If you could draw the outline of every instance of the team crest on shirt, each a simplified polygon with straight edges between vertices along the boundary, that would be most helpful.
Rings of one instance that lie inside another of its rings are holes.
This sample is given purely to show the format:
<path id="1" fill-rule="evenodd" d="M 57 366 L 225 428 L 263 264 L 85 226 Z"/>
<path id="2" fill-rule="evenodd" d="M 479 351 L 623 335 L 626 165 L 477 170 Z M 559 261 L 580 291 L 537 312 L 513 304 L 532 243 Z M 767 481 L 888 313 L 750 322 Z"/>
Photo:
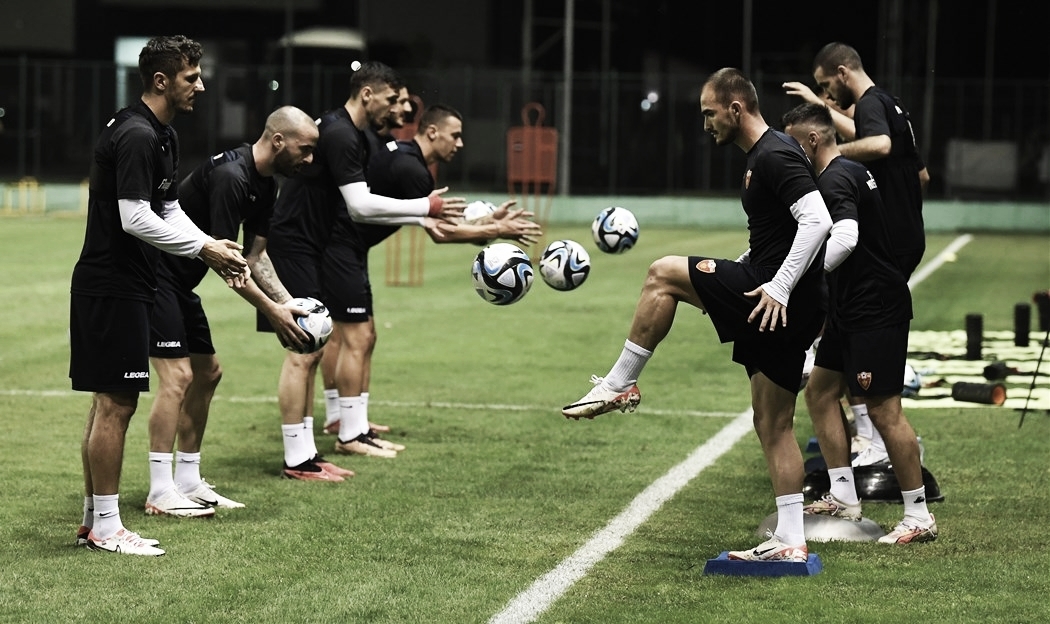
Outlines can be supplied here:
<path id="1" fill-rule="evenodd" d="M 865 371 L 857 373 L 857 381 L 860 386 L 866 391 L 870 386 L 872 381 L 872 373 L 870 372 Z"/>
<path id="2" fill-rule="evenodd" d="M 752 170 L 748 169 L 745 175 L 744 186 L 745 184 L 745 189 L 749 188 L 749 186 L 752 174 Z"/>
<path id="3" fill-rule="evenodd" d="M 715 261 L 712 259 L 704 259 L 696 264 L 696 269 L 701 272 L 706 273 L 714 273 L 716 268 Z"/>

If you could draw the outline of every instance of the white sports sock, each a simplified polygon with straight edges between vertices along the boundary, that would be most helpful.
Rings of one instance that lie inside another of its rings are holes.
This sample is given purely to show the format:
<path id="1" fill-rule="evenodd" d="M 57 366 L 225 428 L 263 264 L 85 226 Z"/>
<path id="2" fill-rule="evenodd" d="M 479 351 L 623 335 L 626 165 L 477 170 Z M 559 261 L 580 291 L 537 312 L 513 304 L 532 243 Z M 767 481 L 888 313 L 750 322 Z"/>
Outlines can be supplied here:
<path id="1" fill-rule="evenodd" d="M 920 488 L 913 490 L 901 492 L 904 506 L 904 517 L 907 519 L 913 519 L 921 523 L 925 526 L 929 526 L 933 520 L 928 509 L 925 494 L 925 486 L 921 486 Z"/>
<path id="2" fill-rule="evenodd" d="M 828 474 L 830 482 L 830 492 L 835 498 L 844 503 L 850 505 L 858 504 L 860 502 L 857 494 L 852 466 L 846 466 L 848 467 L 828 469 Z"/>
<path id="3" fill-rule="evenodd" d="M 635 384 L 640 374 L 653 352 L 639 346 L 626 339 L 622 352 L 614 365 L 604 379 L 604 385 L 612 390 L 621 391 L 626 390 Z"/>
<path id="4" fill-rule="evenodd" d="M 339 400 L 338 389 L 323 389 L 326 416 L 325 425 L 329 425 L 339 420 L 340 415 L 338 398 Z"/>
<path id="5" fill-rule="evenodd" d="M 366 425 L 365 434 L 370 430 L 370 425 L 368 425 L 368 414 L 369 392 L 362 392 L 360 396 L 361 402 L 361 407 L 363 415 Z"/>
<path id="6" fill-rule="evenodd" d="M 311 459 L 319 454 L 316 447 L 313 426 L 314 419 L 312 416 L 304 417 L 303 428 L 304 440 L 307 450 L 311 452 Z"/>
<path id="7" fill-rule="evenodd" d="M 199 452 L 195 453 L 186 453 L 176 450 L 175 457 L 174 479 L 177 489 L 188 490 L 197 486 L 202 480 L 200 473 L 201 454 Z"/>
<path id="8" fill-rule="evenodd" d="M 773 534 L 788 546 L 798 546 L 806 544 L 803 515 L 803 505 L 804 499 L 803 494 L 800 492 L 776 497 L 777 515 L 777 527 Z"/>
<path id="9" fill-rule="evenodd" d="M 866 439 L 872 439 L 874 428 L 870 417 L 868 413 L 866 404 L 862 404 L 850 405 L 857 431 L 857 436 Z"/>
<path id="10" fill-rule="evenodd" d="M 863 438 L 871 440 L 871 432 L 875 431 L 875 427 L 871 422 L 871 417 L 867 415 L 867 406 L 863 403 L 859 403 L 855 405 L 849 405 L 849 411 L 854 413 L 854 422 L 857 426 L 857 437 Z"/>
<path id="11" fill-rule="evenodd" d="M 119 495 L 93 495 L 93 501 L 94 507 L 92 532 L 97 539 L 102 540 L 110 538 L 123 528 L 119 513 Z"/>
<path id="12" fill-rule="evenodd" d="M 170 490 L 174 489 L 175 485 L 172 469 L 173 457 L 173 453 L 155 452 L 149 452 L 150 482 L 150 490 L 148 496 L 151 499 L 156 499 Z"/>
<path id="13" fill-rule="evenodd" d="M 90 529 L 93 525 L 94 518 L 93 514 L 94 508 L 94 500 L 92 496 L 85 496 L 84 500 L 82 521 L 82 525 Z"/>
<path id="14" fill-rule="evenodd" d="M 281 424 L 282 432 L 283 436 L 285 465 L 291 468 L 299 465 L 311 459 L 313 455 L 311 455 L 304 442 L 303 425 L 301 424 Z"/>
<path id="15" fill-rule="evenodd" d="M 359 436 L 368 432 L 368 426 L 367 417 L 361 407 L 361 396 L 353 397 L 340 397 L 340 429 L 338 437 L 341 442 L 348 442 L 353 440 Z"/>

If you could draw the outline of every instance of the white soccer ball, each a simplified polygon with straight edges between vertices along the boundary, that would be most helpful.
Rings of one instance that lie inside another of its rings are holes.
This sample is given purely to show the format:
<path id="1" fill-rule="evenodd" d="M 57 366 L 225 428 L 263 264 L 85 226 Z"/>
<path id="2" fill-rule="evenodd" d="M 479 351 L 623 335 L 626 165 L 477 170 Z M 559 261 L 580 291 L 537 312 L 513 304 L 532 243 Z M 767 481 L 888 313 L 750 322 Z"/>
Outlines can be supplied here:
<path id="1" fill-rule="evenodd" d="M 595 242 L 601 251 L 614 254 L 623 253 L 635 245 L 639 236 L 639 228 L 637 220 L 632 212 L 621 207 L 614 206 L 603 209 L 592 223 L 592 234 Z"/>
<path id="2" fill-rule="evenodd" d="M 327 307 L 320 301 L 312 297 L 294 298 L 286 304 L 299 308 L 308 312 L 307 316 L 296 316 L 296 323 L 304 330 L 309 337 L 308 343 L 305 348 L 299 348 L 292 346 L 285 346 L 288 350 L 303 354 L 312 353 L 321 349 L 328 340 L 333 330 L 333 323 Z"/>
<path id="3" fill-rule="evenodd" d="M 922 377 L 914 367 L 906 363 L 904 373 L 904 385 L 901 397 L 914 397 L 918 395 L 922 386 Z"/>
<path id="4" fill-rule="evenodd" d="M 572 240 L 557 240 L 550 243 L 543 252 L 539 264 L 539 271 L 544 282 L 553 288 L 560 291 L 568 291 L 573 290 L 582 284 L 589 274 L 591 267 L 589 255 L 582 245 Z"/>
<path id="5" fill-rule="evenodd" d="M 489 201 L 478 200 L 469 203 L 463 211 L 463 222 L 469 224 L 482 224 L 491 222 L 493 213 L 497 210 L 497 206 Z"/>
<path id="6" fill-rule="evenodd" d="M 508 243 L 494 243 L 481 250 L 477 255 L 472 266 L 471 274 L 475 289 L 481 298 L 495 305 L 508 305 L 519 301 L 529 290 L 534 278 L 534 269 L 528 255 L 515 245 Z"/>

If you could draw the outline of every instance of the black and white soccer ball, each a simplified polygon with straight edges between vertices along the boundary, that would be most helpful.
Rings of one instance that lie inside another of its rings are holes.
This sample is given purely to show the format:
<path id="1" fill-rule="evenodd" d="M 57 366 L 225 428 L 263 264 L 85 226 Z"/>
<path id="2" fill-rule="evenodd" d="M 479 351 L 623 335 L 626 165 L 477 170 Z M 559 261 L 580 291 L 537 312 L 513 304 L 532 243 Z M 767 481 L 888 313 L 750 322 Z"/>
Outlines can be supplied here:
<path id="1" fill-rule="evenodd" d="M 495 305 L 507 305 L 517 302 L 525 296 L 531 287 L 534 277 L 533 265 L 528 255 L 518 247 L 509 243 L 493 243 L 480 251 L 473 262 L 471 274 L 475 289 L 479 296 L 486 301 Z"/>
<path id="2" fill-rule="evenodd" d="M 607 253 L 616 254 L 625 252 L 636 244 L 639 236 L 639 228 L 637 220 L 632 212 L 622 207 L 612 206 L 602 210 L 592 223 L 592 233 L 594 241 L 600 250 Z"/>
<path id="3" fill-rule="evenodd" d="M 327 307 L 320 301 L 311 297 L 305 297 L 291 299 L 287 304 L 308 312 L 307 316 L 296 316 L 296 322 L 309 338 L 307 344 L 303 349 L 291 345 L 284 347 L 291 351 L 302 354 L 312 353 L 321 349 L 328 340 L 333 330 L 333 323 Z"/>
<path id="4" fill-rule="evenodd" d="M 902 397 L 913 398 L 919 394 L 922 386 L 922 377 L 912 365 L 906 363 L 904 373 L 904 384 L 902 392 Z"/>
<path id="5" fill-rule="evenodd" d="M 490 202 L 482 200 L 476 200 L 467 204 L 463 211 L 463 222 L 469 224 L 484 224 L 492 222 L 492 215 L 498 209 L 496 205 Z"/>
<path id="6" fill-rule="evenodd" d="M 553 288 L 560 291 L 570 291 L 578 287 L 586 280 L 591 268 L 589 253 L 578 242 L 571 240 L 557 240 L 550 243 L 543 252 L 539 264 L 539 271 L 544 282 Z"/>

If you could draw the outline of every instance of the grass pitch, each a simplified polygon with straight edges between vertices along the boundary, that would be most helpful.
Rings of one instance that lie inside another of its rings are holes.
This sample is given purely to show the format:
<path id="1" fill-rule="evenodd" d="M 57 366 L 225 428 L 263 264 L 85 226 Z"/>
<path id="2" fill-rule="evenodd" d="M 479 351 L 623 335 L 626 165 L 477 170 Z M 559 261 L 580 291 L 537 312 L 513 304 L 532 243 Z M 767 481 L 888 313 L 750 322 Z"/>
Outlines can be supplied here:
<path id="1" fill-rule="evenodd" d="M 6 415 L 0 446 L 4 492 L 0 523 L 0 622 L 486 622 L 535 581 L 570 556 L 644 490 L 749 407 L 748 382 L 704 316 L 684 306 L 640 381 L 645 398 L 636 415 L 607 415 L 590 422 L 565 421 L 557 409 L 586 392 L 590 373 L 605 374 L 622 345 L 649 262 L 670 252 L 735 257 L 746 245 L 746 232 L 643 228 L 638 247 L 615 257 L 595 251 L 586 228 L 554 228 L 547 238 L 576 238 L 592 252 L 593 272 L 579 291 L 560 293 L 537 281 L 523 301 L 503 308 L 484 303 L 471 289 L 469 270 L 476 246 L 427 244 L 424 285 L 392 288 L 384 284 L 385 249 L 371 255 L 378 335 L 371 391 L 370 419 L 394 426 L 391 438 L 409 447 L 395 460 L 342 458 L 331 453 L 332 438 L 318 433 L 318 448 L 359 475 L 343 484 L 293 482 L 279 478 L 282 450 L 275 392 L 282 351 L 273 336 L 256 334 L 253 310 L 211 275 L 200 289 L 224 367 L 203 449 L 203 474 L 223 493 L 248 505 L 244 510 L 221 510 L 211 521 L 156 518 L 141 511 L 148 488 L 146 423 L 152 395 L 144 394 L 128 434 L 121 494 L 122 519 L 129 528 L 160 539 L 169 554 L 159 559 L 103 555 L 72 546 L 82 501 L 79 445 L 90 396 L 68 391 L 68 280 L 84 234 L 81 217 L 0 219 L 0 296 L 8 302 L 0 328 L 0 412 Z M 946 500 L 932 505 L 942 532 L 937 542 L 909 547 L 810 543 L 825 563 L 823 573 L 811 578 L 755 579 L 703 576 L 705 559 L 756 543 L 755 528 L 774 508 L 759 444 L 751 433 L 677 493 L 538 617 L 539 622 L 936 622 L 1050 622 L 1050 561 L 1045 538 L 1050 489 L 1050 420 L 1045 411 L 1030 412 L 1019 430 L 1017 412 L 1006 408 L 918 409 L 909 413 Z M 915 330 L 959 330 L 967 313 L 981 312 L 986 330 L 1012 330 L 1013 305 L 1050 285 L 1047 237 L 980 235 L 915 290 Z M 864 513 L 889 528 L 900 516 L 900 506 L 868 503 Z M 801 397 L 796 432 L 803 446 L 812 434 Z M 955 235 L 930 235 L 928 257 L 947 245 Z"/>

